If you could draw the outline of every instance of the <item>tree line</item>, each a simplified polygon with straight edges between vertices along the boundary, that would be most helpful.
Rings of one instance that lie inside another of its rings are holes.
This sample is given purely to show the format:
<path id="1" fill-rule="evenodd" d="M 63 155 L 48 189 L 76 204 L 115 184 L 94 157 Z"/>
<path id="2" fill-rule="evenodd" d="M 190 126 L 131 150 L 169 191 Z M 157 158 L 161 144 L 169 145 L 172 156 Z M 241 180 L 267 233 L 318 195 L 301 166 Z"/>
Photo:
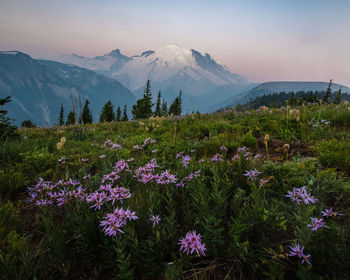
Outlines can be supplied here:
<path id="1" fill-rule="evenodd" d="M 346 93 L 342 93 L 341 87 L 335 92 L 332 91 L 332 81 L 331 79 L 325 91 L 308 91 L 286 92 L 278 92 L 271 94 L 266 94 L 257 97 L 253 100 L 249 100 L 246 104 L 239 104 L 235 106 L 235 109 L 239 111 L 253 109 L 257 109 L 263 106 L 278 108 L 286 105 L 295 106 L 304 104 L 309 103 L 328 104 L 332 103 L 335 104 L 339 104 L 343 101 L 350 100 L 350 95 Z"/>
<path id="2" fill-rule="evenodd" d="M 152 95 L 150 82 L 148 79 L 144 91 L 143 97 L 137 100 L 136 104 L 132 106 L 132 119 L 146 119 L 152 117 L 165 117 L 169 115 L 181 115 L 182 111 L 182 92 L 180 91 L 178 96 L 174 100 L 168 110 L 167 102 L 161 98 L 161 91 L 159 90 L 155 105 L 152 101 Z M 78 118 L 73 100 L 72 102 L 73 106 L 73 110 L 68 113 L 67 120 L 64 122 L 64 109 L 62 104 L 61 107 L 58 121 L 58 125 L 62 126 L 65 125 L 70 125 L 78 123 L 83 124 L 88 124 L 93 122 L 92 112 L 89 108 L 90 101 L 86 100 L 85 104 Z M 127 113 L 127 104 L 125 104 L 122 113 L 120 106 L 117 107 L 116 112 L 114 112 L 114 107 L 111 101 L 109 99 L 102 109 L 99 118 L 99 122 L 128 121 L 129 119 Z M 156 109 L 153 110 L 154 104 Z"/>

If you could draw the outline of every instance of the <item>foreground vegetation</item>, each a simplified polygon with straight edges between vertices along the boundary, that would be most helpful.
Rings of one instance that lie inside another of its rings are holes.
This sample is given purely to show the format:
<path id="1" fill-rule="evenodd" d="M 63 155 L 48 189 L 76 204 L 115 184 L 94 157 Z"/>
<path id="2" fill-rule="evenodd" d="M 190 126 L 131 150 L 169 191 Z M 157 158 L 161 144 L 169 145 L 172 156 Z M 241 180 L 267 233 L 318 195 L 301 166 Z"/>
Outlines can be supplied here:
<path id="1" fill-rule="evenodd" d="M 0 172 L 0 279 L 196 279 L 282 279 L 289 278 L 312 279 L 343 279 L 350 275 L 350 112 L 348 104 L 328 105 L 311 104 L 289 108 L 270 109 L 262 106 L 258 111 L 233 112 L 228 111 L 207 115 L 191 115 L 174 118 L 156 118 L 140 121 L 118 122 L 48 128 L 24 128 L 17 131 L 18 137 L 2 143 L 0 150 L 1 167 Z"/>

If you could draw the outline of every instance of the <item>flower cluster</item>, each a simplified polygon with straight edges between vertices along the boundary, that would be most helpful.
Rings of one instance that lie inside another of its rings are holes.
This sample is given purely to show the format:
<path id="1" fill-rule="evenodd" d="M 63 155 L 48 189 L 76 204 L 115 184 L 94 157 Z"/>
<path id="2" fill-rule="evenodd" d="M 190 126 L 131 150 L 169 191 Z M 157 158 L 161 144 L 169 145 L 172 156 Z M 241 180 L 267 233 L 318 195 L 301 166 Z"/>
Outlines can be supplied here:
<path id="1" fill-rule="evenodd" d="M 220 154 L 218 153 L 214 155 L 210 160 L 212 162 L 219 162 L 223 161 L 223 156 Z"/>
<path id="2" fill-rule="evenodd" d="M 205 256 L 205 250 L 206 252 L 205 244 L 201 242 L 201 238 L 200 234 L 197 234 L 196 231 L 189 231 L 184 238 L 179 240 L 180 247 L 180 251 L 187 254 L 189 254 L 187 253 L 193 254 L 195 251 L 199 257 L 201 255 Z"/>
<path id="3" fill-rule="evenodd" d="M 317 219 L 319 218 L 316 218 L 310 217 L 311 221 L 311 224 L 307 224 L 307 226 L 311 228 L 311 231 L 316 231 L 320 228 L 326 227 L 327 228 L 327 226 L 325 226 L 325 224 L 323 218 Z"/>
<path id="4" fill-rule="evenodd" d="M 312 203 L 313 204 L 318 200 L 309 193 L 307 191 L 305 186 L 304 186 L 300 188 L 293 188 L 293 191 L 288 191 L 288 195 L 286 195 L 286 197 L 290 197 L 292 200 L 298 204 L 299 204 L 303 201 L 306 204 Z"/>
<path id="5" fill-rule="evenodd" d="M 156 140 L 154 139 L 152 139 L 149 137 L 145 139 L 143 144 L 139 146 L 140 145 L 134 145 L 133 148 L 137 150 L 141 150 L 145 148 L 148 144 L 153 143 L 151 144 L 156 143 Z"/>
<path id="6" fill-rule="evenodd" d="M 122 147 L 118 144 L 113 143 L 110 139 L 107 139 L 101 147 L 104 148 L 109 146 L 111 150 L 116 149 L 122 149 Z"/>
<path id="7" fill-rule="evenodd" d="M 289 256 L 296 256 L 302 259 L 301 263 L 302 265 L 305 261 L 306 262 L 310 265 L 311 265 L 310 259 L 311 255 L 306 255 L 303 253 L 304 247 L 305 246 L 301 247 L 300 248 L 300 244 L 298 242 L 294 247 L 290 246 L 290 249 Z"/>
<path id="8" fill-rule="evenodd" d="M 200 175 L 200 170 L 199 170 L 192 173 L 191 173 L 186 177 L 182 179 L 181 179 L 180 183 L 177 183 L 176 186 L 179 187 L 185 187 L 185 185 L 193 179 L 199 177 Z"/>
<path id="9" fill-rule="evenodd" d="M 118 233 L 116 232 L 124 233 L 120 228 L 126 225 L 126 221 L 129 220 L 134 220 L 138 219 L 138 218 L 135 213 L 135 212 L 130 211 L 128 207 L 125 211 L 123 208 L 119 208 L 121 209 L 116 208 L 113 213 L 108 213 L 100 223 L 100 227 L 104 228 L 103 229 L 103 232 L 108 236 L 114 236 Z"/>

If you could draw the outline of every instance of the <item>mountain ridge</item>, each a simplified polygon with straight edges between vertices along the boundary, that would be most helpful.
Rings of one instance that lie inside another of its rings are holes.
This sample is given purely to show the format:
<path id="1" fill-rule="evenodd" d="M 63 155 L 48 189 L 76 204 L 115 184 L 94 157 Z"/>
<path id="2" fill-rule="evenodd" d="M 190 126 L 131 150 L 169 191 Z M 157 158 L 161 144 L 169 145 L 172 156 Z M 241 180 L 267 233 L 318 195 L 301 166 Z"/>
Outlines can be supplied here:
<path id="1" fill-rule="evenodd" d="M 78 98 L 80 94 L 83 103 L 88 98 L 94 119 L 97 120 L 99 112 L 104 104 L 109 99 L 117 106 L 124 106 L 125 102 L 130 107 L 136 100 L 132 93 L 120 83 L 113 79 L 98 74 L 93 71 L 72 65 L 68 65 L 53 61 L 45 60 L 37 60 L 24 53 L 16 51 L 0 52 L 0 97 L 12 96 L 13 101 L 7 105 L 10 117 L 15 118 L 18 124 L 22 121 L 28 119 L 41 126 L 49 126 L 54 124 L 58 118 L 60 106 L 63 103 L 66 115 L 72 108 L 70 96 Z"/>

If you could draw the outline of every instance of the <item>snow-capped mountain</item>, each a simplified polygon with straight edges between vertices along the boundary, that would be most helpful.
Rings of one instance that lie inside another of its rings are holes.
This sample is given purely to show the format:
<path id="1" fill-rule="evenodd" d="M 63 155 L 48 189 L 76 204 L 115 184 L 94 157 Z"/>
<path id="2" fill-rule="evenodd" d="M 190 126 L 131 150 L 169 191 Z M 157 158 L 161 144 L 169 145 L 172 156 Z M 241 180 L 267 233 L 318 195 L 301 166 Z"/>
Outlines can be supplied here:
<path id="1" fill-rule="evenodd" d="M 119 49 L 101 57 L 88 58 L 75 55 L 65 55 L 59 58 L 61 62 L 73 64 L 99 72 L 116 79 L 133 91 L 138 91 L 144 88 L 146 82 L 149 78 L 154 89 L 160 89 L 164 92 L 169 89 L 177 91 L 181 89 L 186 94 L 194 96 L 203 95 L 208 92 L 219 86 L 230 84 L 247 84 L 246 80 L 237 74 L 232 74 L 224 65 L 217 62 L 207 53 L 202 53 L 192 49 L 184 48 L 174 44 L 170 44 L 160 48 L 155 51 L 146 51 L 139 55 L 128 57 L 121 54 Z"/>

